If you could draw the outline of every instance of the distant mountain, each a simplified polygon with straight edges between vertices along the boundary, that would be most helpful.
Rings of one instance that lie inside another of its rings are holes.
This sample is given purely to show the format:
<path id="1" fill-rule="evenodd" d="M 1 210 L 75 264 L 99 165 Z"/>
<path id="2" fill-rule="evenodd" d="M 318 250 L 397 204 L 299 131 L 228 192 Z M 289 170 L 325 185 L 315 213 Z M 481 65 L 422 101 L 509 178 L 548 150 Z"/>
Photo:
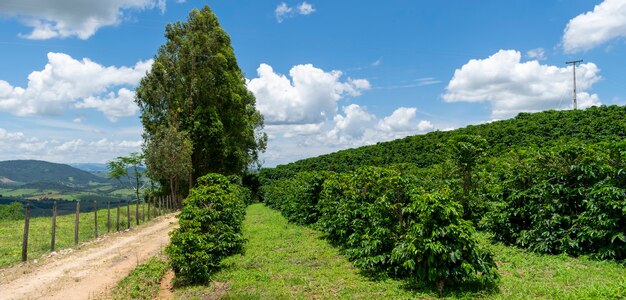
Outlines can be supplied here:
<path id="1" fill-rule="evenodd" d="M 108 172 L 108 169 L 106 164 L 102 163 L 71 163 L 67 165 L 69 165 L 75 168 L 89 172 L 93 173 Z"/>
<path id="2" fill-rule="evenodd" d="M 90 182 L 103 183 L 111 182 L 108 179 L 97 176 L 89 172 L 72 167 L 68 165 L 35 160 L 15 160 L 11 161 L 0 161 L 0 181 L 7 183 L 13 182 L 26 183 L 52 183 L 61 184 L 67 186 L 87 186 Z"/>

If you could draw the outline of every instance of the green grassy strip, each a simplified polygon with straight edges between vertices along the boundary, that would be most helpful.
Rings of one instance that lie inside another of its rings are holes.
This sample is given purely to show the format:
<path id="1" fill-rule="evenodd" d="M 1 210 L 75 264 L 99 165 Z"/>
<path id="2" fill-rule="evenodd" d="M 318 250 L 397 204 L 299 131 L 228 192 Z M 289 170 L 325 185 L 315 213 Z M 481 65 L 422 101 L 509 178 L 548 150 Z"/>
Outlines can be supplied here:
<path id="1" fill-rule="evenodd" d="M 499 272 L 502 277 L 500 284 L 500 292 L 492 297 L 498 299 L 626 299 L 626 267 L 613 261 L 604 261 L 592 260 L 585 257 L 573 258 L 566 255 L 545 255 L 528 252 L 526 250 L 499 245 L 489 245 L 492 249 L 499 267 Z"/>
<path id="2" fill-rule="evenodd" d="M 24 224 L 24 220 L 12 221 L 4 220 L 0 220 L 0 267 L 7 266 L 21 261 L 21 254 Z M 51 230 L 52 228 L 51 217 L 37 217 L 30 220 L 29 240 L 28 255 L 29 261 L 36 259 L 42 255 L 50 252 L 51 240 Z M 74 226 L 75 214 L 57 216 L 56 242 L 55 250 L 67 248 L 74 246 Z M 94 239 L 94 212 L 80 213 L 79 228 L 79 243 Z M 107 208 L 98 210 L 98 235 L 107 234 Z M 125 230 L 127 226 L 126 206 L 120 207 L 120 230 Z M 115 232 L 116 211 L 114 205 L 111 208 L 111 232 Z M 135 207 L 133 204 L 130 209 L 131 223 L 131 228 L 136 226 L 135 217 Z M 93 205 L 92 203 L 84 202 L 80 206 L 89 205 Z M 140 219 L 141 221 L 142 206 L 140 205 L 139 209 Z M 147 205 L 145 211 L 147 215 Z"/>
<path id="3" fill-rule="evenodd" d="M 203 299 L 207 298 L 240 299 L 318 299 L 339 298 L 362 299 L 408 299 L 428 297 L 428 294 L 408 291 L 403 288 L 404 283 L 392 280 L 372 281 L 360 275 L 358 270 L 336 249 L 320 238 L 320 234 L 310 228 L 289 224 L 281 214 L 260 204 L 249 206 L 244 224 L 244 234 L 248 241 L 245 247 L 245 255 L 236 255 L 223 261 L 223 269 L 213 276 L 213 283 L 208 286 L 180 287 L 175 293 L 175 299 Z"/>
<path id="4" fill-rule="evenodd" d="M 169 266 L 165 255 L 162 254 L 151 258 L 136 268 L 126 277 L 115 286 L 108 298 L 113 299 L 154 299 L 157 295 L 159 290 L 161 278 L 162 278 Z"/>
<path id="5" fill-rule="evenodd" d="M 406 282 L 386 278 L 377 280 L 366 278 L 336 249 L 323 240 L 319 233 L 309 228 L 290 224 L 278 213 L 258 203 L 249 207 L 244 225 L 244 233 L 248 241 L 245 255 L 236 255 L 225 260 L 221 271 L 215 274 L 212 283 L 207 286 L 195 286 L 179 287 L 174 294 L 176 299 L 203 299 L 208 298 L 239 299 L 433 299 L 439 296 L 433 289 L 422 289 Z M 626 297 L 626 268 L 618 263 L 560 256 L 540 255 L 501 245 L 491 245 L 485 235 L 481 235 L 481 243 L 493 249 L 502 276 L 498 291 L 477 293 L 454 290 L 443 296 L 450 299 L 595 299 L 613 299 Z"/>

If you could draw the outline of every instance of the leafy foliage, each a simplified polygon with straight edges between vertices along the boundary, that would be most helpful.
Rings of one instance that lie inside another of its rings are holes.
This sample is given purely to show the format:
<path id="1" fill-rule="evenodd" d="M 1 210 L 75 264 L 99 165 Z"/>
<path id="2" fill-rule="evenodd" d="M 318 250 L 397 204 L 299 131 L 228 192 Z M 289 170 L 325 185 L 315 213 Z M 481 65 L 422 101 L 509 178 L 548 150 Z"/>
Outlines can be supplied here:
<path id="1" fill-rule="evenodd" d="M 245 193 L 242 187 L 233 184 L 225 176 L 217 174 L 208 174 L 198 179 L 198 185 L 192 189 L 189 195 L 183 202 L 182 212 L 178 215 L 180 227 L 171 233 L 171 241 L 165 250 L 169 256 L 173 270 L 182 281 L 189 283 L 206 283 L 210 277 L 219 267 L 220 263 L 225 257 L 242 252 L 245 241 L 241 232 L 246 206 L 246 198 L 249 194 Z"/>
<path id="2" fill-rule="evenodd" d="M 194 168 L 194 178 L 210 172 L 229 174 L 238 174 L 243 172 L 248 165 L 258 160 L 258 152 L 264 150 L 267 137 L 259 132 L 263 125 L 263 117 L 255 108 L 255 97 L 245 86 L 245 78 L 239 67 L 228 35 L 221 27 L 218 20 L 209 7 L 206 6 L 200 10 L 195 9 L 191 11 L 186 22 L 168 23 L 165 32 L 166 43 L 159 48 L 150 71 L 141 81 L 136 91 L 136 101 L 141 111 L 141 120 L 148 140 L 155 135 L 159 127 L 176 125 L 178 130 L 188 132 L 193 146 L 192 161 Z"/>
<path id="3" fill-rule="evenodd" d="M 500 195 L 495 196 L 497 208 L 490 213 L 485 221 L 485 227 L 495 234 L 495 239 L 528 248 L 541 253 L 567 253 L 573 255 L 592 254 L 600 258 L 626 259 L 626 237 L 623 230 L 626 226 L 626 178 L 624 170 L 626 159 L 626 142 L 594 145 L 575 143 L 549 148 L 518 151 L 503 159 L 502 166 L 497 176 L 503 178 L 502 188 L 495 192 Z"/>
<path id="4" fill-rule="evenodd" d="M 141 170 L 144 163 L 144 155 L 139 153 L 134 152 L 127 156 L 120 156 L 115 160 L 107 162 L 107 166 L 110 171 L 108 177 L 116 179 L 124 185 L 123 181 L 128 181 L 127 185 L 129 189 L 133 190 L 137 201 L 140 201 L 140 190 L 142 187 L 142 178 L 144 174 Z M 132 173 L 128 171 L 132 169 Z"/>
<path id="5" fill-rule="evenodd" d="M 0 205 L 0 220 L 20 220 L 24 219 L 23 206 L 21 202 L 15 202 L 5 205 Z"/>
<path id="6" fill-rule="evenodd" d="M 623 120 L 626 113 L 626 106 L 601 106 L 580 110 L 558 111 L 552 110 L 535 113 L 521 113 L 513 119 L 492 122 L 443 132 L 437 131 L 422 135 L 417 135 L 395 140 L 305 159 L 271 169 L 261 169 L 261 176 L 274 179 L 289 177 L 299 172 L 306 171 L 328 170 L 338 172 L 352 171 L 361 166 L 384 166 L 407 163 L 420 168 L 424 168 L 444 162 L 449 157 L 448 142 L 456 136 L 467 135 L 480 136 L 485 139 L 488 147 L 484 152 L 484 157 L 498 157 L 516 148 L 556 146 L 570 141 L 574 142 L 593 143 L 618 141 L 626 138 L 626 124 Z"/>
<path id="7" fill-rule="evenodd" d="M 489 253 L 481 249 L 474 240 L 474 230 L 470 222 L 463 220 L 463 207 L 453 199 L 449 189 L 431 194 L 419 187 L 417 177 L 410 175 L 402 175 L 398 170 L 375 167 L 363 167 L 351 172 L 342 173 L 314 172 L 299 173 L 292 178 L 273 181 L 262 187 L 266 204 L 279 210 L 291 221 L 300 224 L 311 224 L 317 219 L 315 225 L 334 244 L 341 247 L 350 260 L 361 269 L 373 274 L 384 273 L 411 278 L 426 282 L 442 284 L 447 281 L 456 283 L 479 282 L 483 284 L 494 283 L 497 278 L 494 262 Z"/>
<path id="8" fill-rule="evenodd" d="M 192 171 L 191 156 L 193 151 L 191 142 L 186 132 L 179 132 L 175 126 L 159 126 L 154 134 L 149 138 L 145 148 L 145 158 L 148 169 L 148 175 L 155 180 L 167 180 L 169 183 L 169 188 L 172 199 L 178 191 L 178 181 L 190 175 Z"/>
<path id="9" fill-rule="evenodd" d="M 391 260 L 400 271 L 421 281 L 436 283 L 439 287 L 443 287 L 446 281 L 456 283 L 478 282 L 484 285 L 491 285 L 500 277 L 496 272 L 496 266 L 491 253 L 479 247 L 474 236 L 474 229 L 471 223 L 463 219 L 462 206 L 453 200 L 450 190 L 444 189 L 431 193 L 426 193 L 423 189 L 417 188 L 410 191 L 411 196 L 414 200 L 403 210 L 409 223 L 401 242 L 393 249 Z"/>
<path id="10" fill-rule="evenodd" d="M 304 172 L 298 174 L 292 178 L 282 179 L 270 185 L 266 185 L 261 188 L 263 192 L 266 205 L 281 211 L 290 222 L 305 225 L 317 222 L 319 217 L 319 211 L 317 206 L 324 181 L 332 173 L 326 172 Z"/>

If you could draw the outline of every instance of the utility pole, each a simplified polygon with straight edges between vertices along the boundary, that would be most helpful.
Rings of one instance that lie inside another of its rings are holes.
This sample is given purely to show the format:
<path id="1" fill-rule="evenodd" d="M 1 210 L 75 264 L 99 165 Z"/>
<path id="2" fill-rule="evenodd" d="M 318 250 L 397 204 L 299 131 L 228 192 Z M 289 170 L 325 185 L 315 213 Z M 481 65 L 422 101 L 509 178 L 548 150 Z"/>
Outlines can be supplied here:
<path id="1" fill-rule="evenodd" d="M 577 108 L 576 89 L 576 65 L 582 62 L 583 60 L 581 59 L 579 60 L 567 61 L 566 63 L 567 65 L 572 64 L 573 66 L 573 109 L 576 110 Z"/>

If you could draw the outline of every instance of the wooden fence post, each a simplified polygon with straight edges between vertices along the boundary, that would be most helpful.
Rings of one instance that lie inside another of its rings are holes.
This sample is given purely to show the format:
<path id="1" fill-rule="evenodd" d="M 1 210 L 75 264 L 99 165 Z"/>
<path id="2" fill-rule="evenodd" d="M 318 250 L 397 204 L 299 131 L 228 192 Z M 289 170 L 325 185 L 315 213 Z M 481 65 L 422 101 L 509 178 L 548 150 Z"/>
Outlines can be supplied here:
<path id="1" fill-rule="evenodd" d="M 98 229 L 97 212 L 97 203 L 95 199 L 93 203 L 94 205 L 94 237 L 97 238 L 98 236 Z"/>
<path id="2" fill-rule="evenodd" d="M 131 203 L 130 198 L 127 202 L 127 229 L 130 229 L 130 207 Z"/>
<path id="3" fill-rule="evenodd" d="M 74 234 L 74 244 L 76 245 L 78 244 L 78 240 L 79 234 L 78 235 L 79 228 L 79 224 L 80 206 L 80 201 L 76 201 L 76 211 L 75 215 Z"/>
<path id="4" fill-rule="evenodd" d="M 53 204 L 52 215 L 52 226 L 51 247 L 51 251 L 54 251 L 55 247 L 56 227 L 57 207 L 57 203 L 55 200 Z"/>
<path id="5" fill-rule="evenodd" d="M 110 219 L 110 201 L 108 201 L 107 204 L 107 233 L 110 233 L 110 228 L 111 224 Z"/>
<path id="6" fill-rule="evenodd" d="M 120 216 L 120 205 L 119 200 L 116 205 L 117 209 L 116 226 L 116 231 L 119 232 L 120 228 L 119 224 Z"/>
<path id="7" fill-rule="evenodd" d="M 142 222 L 146 223 L 145 222 L 146 220 L 145 213 L 145 204 L 146 206 L 145 196 L 143 200 L 142 211 Z"/>
<path id="8" fill-rule="evenodd" d="M 136 199 L 136 206 L 135 204 L 136 210 L 136 225 L 139 225 L 139 199 Z"/>
<path id="9" fill-rule="evenodd" d="M 23 237 L 22 252 L 22 262 L 26 262 L 27 261 L 28 241 L 29 230 L 30 212 L 30 203 L 27 203 L 25 211 L 25 221 Z"/>
<path id="10" fill-rule="evenodd" d="M 151 202 L 149 197 L 147 203 L 148 207 L 147 211 L 148 215 L 148 219 L 149 221 L 151 217 L 150 210 Z"/>

